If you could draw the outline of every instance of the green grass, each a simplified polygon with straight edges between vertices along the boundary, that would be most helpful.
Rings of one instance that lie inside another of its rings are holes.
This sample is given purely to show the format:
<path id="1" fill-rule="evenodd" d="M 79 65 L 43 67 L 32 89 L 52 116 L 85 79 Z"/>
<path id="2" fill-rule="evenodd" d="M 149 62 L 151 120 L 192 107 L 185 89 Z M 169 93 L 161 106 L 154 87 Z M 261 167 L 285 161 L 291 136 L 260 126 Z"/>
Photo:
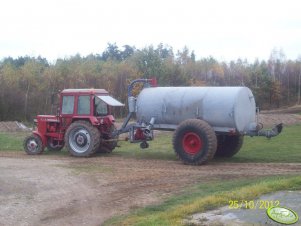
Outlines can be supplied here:
<path id="1" fill-rule="evenodd" d="M 262 137 L 245 137 L 243 146 L 239 153 L 232 158 L 224 159 L 218 159 L 212 161 L 241 162 L 301 162 L 301 141 L 300 137 L 301 131 L 301 125 L 295 125 L 293 126 L 284 127 L 283 131 L 279 136 L 269 139 Z M 116 156 L 120 156 L 128 158 L 147 159 L 175 160 L 177 159 L 172 148 L 172 133 L 162 133 L 156 136 L 154 141 L 149 142 L 150 146 L 148 149 L 141 150 L 138 144 L 133 144 L 123 141 L 119 142 L 120 148 L 116 148 L 111 155 Z M 24 137 L 29 133 L 0 133 L 0 151 L 23 151 L 23 143 Z M 60 152 L 53 152 L 45 150 L 44 154 L 49 155 L 68 155 L 67 151 L 64 149 Z M 104 156 L 103 154 L 99 154 L 96 156 Z"/>
<path id="2" fill-rule="evenodd" d="M 262 137 L 244 137 L 244 145 L 237 155 L 231 158 L 214 160 L 212 161 L 243 162 L 301 162 L 301 141 L 300 137 L 301 131 L 301 125 L 296 125 L 292 126 L 284 127 L 283 132 L 279 136 L 269 139 Z M 117 148 L 112 154 L 114 155 L 142 159 L 164 159 L 175 160 L 177 159 L 172 148 L 172 133 L 166 133 L 155 137 L 154 141 L 149 142 L 150 148 L 143 150 L 139 149 L 139 144 L 131 144 L 128 142 L 120 142 L 121 148 Z"/>
<path id="3" fill-rule="evenodd" d="M 301 141 L 300 137 L 301 131 L 301 125 L 293 125 L 295 126 L 284 127 L 282 133 L 276 137 L 269 139 L 262 137 L 245 137 L 244 142 L 243 148 L 239 152 L 239 153 L 232 158 L 227 160 L 233 162 L 301 162 Z"/>
<path id="4" fill-rule="evenodd" d="M 10 133 L 0 133 L 0 151 L 23 151 L 23 141 L 26 136 L 30 134 L 23 132 L 12 132 Z"/>
<path id="5" fill-rule="evenodd" d="M 157 137 L 156 135 L 154 140 L 149 142 L 149 146 L 150 145 L 148 149 L 140 149 L 139 143 L 135 143 L 133 144 L 129 142 L 125 142 L 123 141 L 119 142 L 120 148 L 116 148 L 113 152 L 112 154 L 118 156 L 141 159 L 146 159 L 144 158 L 151 159 L 175 160 L 177 159 L 174 153 L 172 146 L 172 133 L 160 133 Z"/>
<path id="6" fill-rule="evenodd" d="M 269 139 L 262 137 L 244 137 L 244 145 L 237 155 L 231 158 L 212 160 L 217 162 L 221 161 L 234 162 L 301 162 L 301 141 L 300 137 L 301 131 L 301 125 L 296 125 L 292 126 L 284 127 L 282 133 L 276 137 Z M 143 150 L 139 149 L 139 144 L 132 144 L 128 142 L 120 142 L 121 148 L 116 148 L 112 154 L 114 155 L 142 159 L 154 159 L 175 160 L 177 159 L 172 148 L 172 133 L 164 133 L 164 134 L 157 136 L 154 141 L 149 142 L 150 148 Z"/>
<path id="7" fill-rule="evenodd" d="M 301 176 L 287 176 L 277 177 L 273 177 L 256 179 L 245 179 L 226 181 L 214 182 L 203 184 L 196 186 L 192 189 L 187 189 L 184 195 L 178 195 L 173 197 L 162 204 L 154 206 L 151 206 L 133 211 L 129 215 L 116 217 L 106 221 L 104 225 L 137 225 L 141 226 L 158 225 L 182 225 L 182 220 L 192 214 L 212 209 L 229 204 L 229 200 L 253 200 L 264 194 L 280 190 L 301 190 Z"/>

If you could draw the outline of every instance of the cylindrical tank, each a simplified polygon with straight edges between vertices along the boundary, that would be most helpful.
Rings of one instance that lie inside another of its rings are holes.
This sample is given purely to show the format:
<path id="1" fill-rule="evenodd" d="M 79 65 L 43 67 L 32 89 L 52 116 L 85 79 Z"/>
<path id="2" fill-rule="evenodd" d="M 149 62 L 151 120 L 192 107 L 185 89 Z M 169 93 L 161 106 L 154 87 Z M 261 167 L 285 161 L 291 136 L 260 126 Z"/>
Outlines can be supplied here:
<path id="1" fill-rule="evenodd" d="M 136 113 L 138 121 L 148 122 L 153 118 L 155 118 L 155 125 L 163 125 L 158 127 L 164 129 L 164 125 L 177 125 L 186 119 L 197 118 L 201 119 L 209 123 L 216 131 L 225 132 L 235 129 L 238 133 L 243 133 L 251 129 L 256 125 L 256 107 L 254 97 L 250 89 L 246 87 L 155 87 L 153 88 L 146 88 L 141 91 L 137 98 L 136 107 Z"/>

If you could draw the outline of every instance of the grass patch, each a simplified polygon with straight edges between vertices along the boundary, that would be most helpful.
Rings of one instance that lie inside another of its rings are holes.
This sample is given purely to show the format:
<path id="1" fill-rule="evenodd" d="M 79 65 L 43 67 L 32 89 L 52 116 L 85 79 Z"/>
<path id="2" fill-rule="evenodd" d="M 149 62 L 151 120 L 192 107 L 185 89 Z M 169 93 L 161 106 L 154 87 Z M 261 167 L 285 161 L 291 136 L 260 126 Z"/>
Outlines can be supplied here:
<path id="1" fill-rule="evenodd" d="M 301 131 L 301 125 L 296 125 L 292 126 L 284 127 L 283 131 L 280 135 L 270 139 L 263 137 L 244 137 L 244 145 L 237 155 L 231 158 L 221 158 L 212 160 L 218 162 L 280 162 L 301 162 L 301 141 L 300 137 Z M 164 133 L 164 134 L 156 136 L 154 141 L 149 142 L 150 144 L 149 148 L 145 150 L 141 150 L 138 144 L 132 144 L 128 142 L 120 142 L 121 147 L 114 150 L 113 155 L 142 159 L 155 159 L 176 160 L 177 158 L 173 150 L 172 143 L 172 133 Z"/>
<path id="2" fill-rule="evenodd" d="M 301 125 L 296 125 L 292 126 L 284 127 L 283 132 L 278 136 L 271 139 L 270 140 L 264 137 L 245 137 L 243 146 L 237 155 L 231 158 L 214 160 L 212 161 L 235 162 L 301 162 L 301 153 L 300 149 L 301 145 L 301 141 L 300 137 L 301 131 Z M 121 147 L 114 150 L 112 154 L 107 155 L 99 154 L 96 156 L 120 156 L 128 158 L 147 159 L 177 160 L 177 158 L 172 147 L 172 133 L 161 133 L 156 136 L 154 141 L 149 142 L 150 146 L 148 149 L 141 150 L 138 144 L 132 144 L 128 142 L 120 142 Z M 0 133 L 0 151 L 23 151 L 23 139 L 29 134 L 19 132 L 17 133 Z M 60 155 L 67 156 L 70 154 L 64 149 L 59 152 L 52 152 L 45 149 L 44 155 Z"/>
<path id="3" fill-rule="evenodd" d="M 186 194 L 174 197 L 160 205 L 147 207 L 136 211 L 127 216 L 116 217 L 106 221 L 104 225 L 137 225 L 141 226 L 152 225 L 182 225 L 182 220 L 186 217 L 192 214 L 212 209 L 229 204 L 229 200 L 253 200 L 264 194 L 281 190 L 301 190 L 301 176 L 287 176 L 277 177 L 273 177 L 254 179 L 249 179 L 214 182 L 199 185 L 193 188 L 194 191 L 187 190 Z"/>
<path id="4" fill-rule="evenodd" d="M 244 145 L 237 155 L 231 158 L 221 158 L 213 161 L 242 162 L 301 162 L 301 153 L 300 149 L 301 145 L 301 141 L 300 137 L 301 131 L 301 125 L 296 125 L 292 126 L 284 127 L 283 132 L 279 136 L 269 139 L 262 137 L 244 137 Z M 120 142 L 121 148 L 117 148 L 112 154 L 115 155 L 133 158 L 146 159 L 163 159 L 176 160 L 176 157 L 172 147 L 172 133 L 165 133 L 157 136 L 154 141 L 150 142 L 150 147 L 145 150 L 141 150 L 138 144 L 131 144 L 128 142 Z"/>
<path id="5" fill-rule="evenodd" d="M 0 133 L 0 151 L 23 151 L 23 144 L 24 138 L 30 133 L 24 132 L 11 132 L 7 133 Z"/>
<path id="6" fill-rule="evenodd" d="M 301 133 L 301 125 L 296 125 L 292 126 L 284 127 L 284 128 L 281 134 L 273 138 L 269 139 L 262 137 L 245 137 L 243 146 L 239 153 L 232 158 L 225 160 L 232 162 L 301 162 L 301 149 L 300 151 L 301 143 L 300 135 Z M 224 161 L 224 159 L 221 159 L 217 161 Z"/>
<path id="7" fill-rule="evenodd" d="M 144 159 L 154 159 L 175 160 L 177 159 L 174 153 L 172 146 L 172 133 L 168 132 L 164 132 L 157 135 L 154 140 L 149 142 L 149 148 L 145 149 L 140 149 L 140 145 L 139 143 L 135 143 L 133 144 L 129 142 L 124 142 L 122 141 L 118 144 L 122 147 L 116 148 L 112 153 L 112 155 L 127 157 L 131 158 Z"/>

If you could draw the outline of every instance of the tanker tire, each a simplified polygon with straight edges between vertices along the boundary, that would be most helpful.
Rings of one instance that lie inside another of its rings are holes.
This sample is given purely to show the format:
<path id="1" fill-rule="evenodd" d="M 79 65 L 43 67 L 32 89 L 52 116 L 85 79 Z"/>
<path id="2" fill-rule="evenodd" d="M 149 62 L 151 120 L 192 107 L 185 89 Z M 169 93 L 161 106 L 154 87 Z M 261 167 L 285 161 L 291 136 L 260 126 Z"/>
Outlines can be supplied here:
<path id="1" fill-rule="evenodd" d="M 175 131 L 173 137 L 173 146 L 176 153 L 179 159 L 181 159 L 184 164 L 199 165 L 206 163 L 213 158 L 216 151 L 217 145 L 217 140 L 216 135 L 213 129 L 207 122 L 197 119 L 188 119 L 179 124 L 179 125 Z"/>
<path id="2" fill-rule="evenodd" d="M 43 153 L 44 149 L 43 143 L 41 139 L 38 135 L 31 135 L 27 137 L 26 137 L 23 144 L 25 152 L 30 155 L 38 155 Z"/>
<path id="3" fill-rule="evenodd" d="M 86 121 L 76 121 L 69 126 L 66 132 L 64 137 L 66 148 L 71 155 L 77 157 L 89 157 L 96 152 L 100 144 L 100 133 L 98 129 L 96 127 L 92 126 L 90 122 Z"/>
<path id="4" fill-rule="evenodd" d="M 218 141 L 217 150 L 214 157 L 221 157 L 230 158 L 239 152 L 243 144 L 243 140 L 244 136 L 238 135 L 240 136 L 235 136 L 219 135 L 217 138 Z"/>

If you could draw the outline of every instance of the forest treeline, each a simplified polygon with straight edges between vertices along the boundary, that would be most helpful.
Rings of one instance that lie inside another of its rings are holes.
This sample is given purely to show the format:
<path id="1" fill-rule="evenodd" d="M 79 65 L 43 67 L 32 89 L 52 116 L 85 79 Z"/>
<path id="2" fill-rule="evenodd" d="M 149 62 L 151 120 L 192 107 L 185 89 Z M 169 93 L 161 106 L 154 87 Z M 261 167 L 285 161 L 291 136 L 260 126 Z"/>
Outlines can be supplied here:
<path id="1" fill-rule="evenodd" d="M 247 86 L 252 90 L 256 98 L 257 105 L 262 109 L 275 108 L 300 103 L 300 86 L 301 60 L 287 60 L 284 54 L 281 50 L 274 49 L 268 61 L 258 61 L 250 62 L 240 59 L 228 62 L 220 62 L 212 57 L 197 59 L 194 52 L 185 47 L 180 51 L 174 52 L 171 46 L 161 44 L 156 47 L 150 46 L 140 49 L 128 45 L 121 47 L 109 43 L 105 51 L 100 54 L 92 54 L 85 57 L 77 55 L 64 59 L 57 59 L 55 63 L 49 63 L 46 58 L 25 56 L 16 59 L 9 57 L 3 59 L 0 63 L 0 120 L 31 120 L 38 114 L 47 114 L 54 113 L 54 107 L 51 100 L 52 95 L 66 88 L 103 88 L 107 90 L 116 98 L 126 104 L 127 86 L 131 80 L 138 78 L 147 78 L 156 77 L 160 86 Z M 126 115 L 126 108 L 118 108 L 114 113 L 119 117 Z"/>

